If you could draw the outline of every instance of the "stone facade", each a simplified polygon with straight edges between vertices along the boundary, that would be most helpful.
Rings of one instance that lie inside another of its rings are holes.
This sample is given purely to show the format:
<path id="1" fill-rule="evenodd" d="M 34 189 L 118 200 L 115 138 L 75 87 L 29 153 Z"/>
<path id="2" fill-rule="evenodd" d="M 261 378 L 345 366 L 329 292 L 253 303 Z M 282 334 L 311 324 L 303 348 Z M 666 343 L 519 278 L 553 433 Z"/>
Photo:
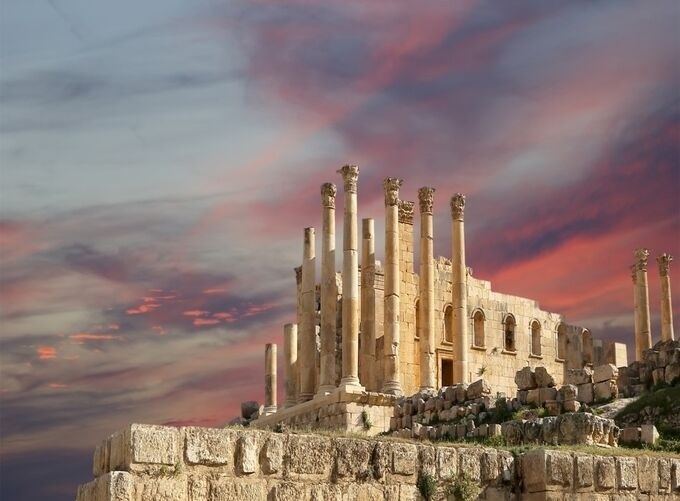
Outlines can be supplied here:
<path id="1" fill-rule="evenodd" d="M 497 449 L 446 444 L 410 443 L 396 441 L 267 432 L 241 429 L 177 428 L 133 424 L 105 440 L 95 451 L 93 465 L 94 480 L 78 487 L 76 501 L 129 501 L 148 500 L 165 501 L 260 500 L 288 501 L 317 500 L 422 500 L 417 485 L 418 478 L 427 475 L 437 483 L 438 500 L 464 475 L 478 490 L 478 500 L 590 499 L 607 500 L 630 499 L 676 499 L 680 494 L 680 458 L 607 456 L 539 449 L 516 455 Z"/>

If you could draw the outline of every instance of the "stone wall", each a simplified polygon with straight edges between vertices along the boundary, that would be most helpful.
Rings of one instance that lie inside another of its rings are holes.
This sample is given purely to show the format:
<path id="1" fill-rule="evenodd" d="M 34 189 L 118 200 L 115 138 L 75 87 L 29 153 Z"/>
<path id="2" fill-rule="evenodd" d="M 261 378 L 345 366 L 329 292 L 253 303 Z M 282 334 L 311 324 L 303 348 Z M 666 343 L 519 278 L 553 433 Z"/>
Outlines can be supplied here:
<path id="1" fill-rule="evenodd" d="M 666 342 L 660 341 L 651 349 L 643 351 L 643 361 L 636 361 L 625 367 L 620 367 L 618 375 L 618 390 L 622 395 L 627 397 L 639 395 L 654 386 L 662 383 L 670 385 L 680 379 L 680 339 Z"/>
<path id="2" fill-rule="evenodd" d="M 78 488 L 76 501 L 162 501 L 293 500 L 421 500 L 416 481 L 422 475 L 428 475 L 437 481 L 440 496 L 464 475 L 479 488 L 479 499 L 497 500 L 524 499 L 596 499 L 602 500 L 629 499 L 671 499 L 680 495 L 680 458 L 592 456 L 587 454 L 539 449 L 514 457 L 510 452 L 488 448 L 408 443 L 401 441 L 277 433 L 237 429 L 177 428 L 134 424 L 111 436 L 95 449 L 93 470 L 96 479 Z"/>

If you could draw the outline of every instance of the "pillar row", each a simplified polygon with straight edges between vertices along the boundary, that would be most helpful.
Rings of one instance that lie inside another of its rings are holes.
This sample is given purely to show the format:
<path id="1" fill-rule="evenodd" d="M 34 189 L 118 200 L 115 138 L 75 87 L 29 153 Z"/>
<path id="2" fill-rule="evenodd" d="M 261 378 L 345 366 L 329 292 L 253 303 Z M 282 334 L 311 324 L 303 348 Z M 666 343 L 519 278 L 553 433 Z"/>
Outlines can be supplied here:
<path id="1" fill-rule="evenodd" d="M 435 329 L 434 304 L 434 260 L 433 237 L 433 196 L 435 189 L 430 187 L 422 187 L 418 192 L 421 217 L 420 230 L 420 247 L 419 286 L 420 290 L 419 313 L 421 330 L 420 335 L 420 390 L 434 390 L 436 386 Z"/>
<path id="2" fill-rule="evenodd" d="M 468 361 L 468 350 L 470 345 L 468 336 L 467 307 L 467 274 L 465 252 L 464 221 L 465 196 L 457 192 L 450 201 L 452 220 L 452 330 L 454 344 L 454 382 L 469 382 Z"/>
<path id="3" fill-rule="evenodd" d="M 378 391 L 375 387 L 375 367 L 376 361 L 375 350 L 376 346 L 375 325 L 375 248 L 374 219 L 368 218 L 362 220 L 361 291 L 360 355 L 359 374 L 360 380 L 368 391 Z"/>
<path id="4" fill-rule="evenodd" d="M 277 345 L 269 342 L 265 347 L 265 390 L 264 413 L 266 415 L 274 414 L 277 410 Z"/>
<path id="5" fill-rule="evenodd" d="M 324 183 L 321 187 L 322 209 L 322 242 L 320 300 L 321 307 L 320 318 L 320 367 L 318 395 L 323 396 L 335 390 L 336 323 L 336 297 L 337 299 L 335 268 L 335 199 L 337 191 L 336 186 L 332 183 Z"/>
<path id="6" fill-rule="evenodd" d="M 636 340 L 636 352 L 637 360 L 642 360 L 642 353 L 651 347 L 652 343 L 650 321 L 650 314 L 647 269 L 649 250 L 645 248 L 640 248 L 635 251 L 636 265 L 637 310 L 639 321 L 639 336 Z"/>
<path id="7" fill-rule="evenodd" d="M 314 394 L 316 375 L 316 333 L 315 310 L 315 229 L 310 227 L 304 229 L 304 241 L 301 292 L 301 312 L 299 334 L 298 357 L 299 389 L 298 402 L 304 402 L 310 400 Z"/>

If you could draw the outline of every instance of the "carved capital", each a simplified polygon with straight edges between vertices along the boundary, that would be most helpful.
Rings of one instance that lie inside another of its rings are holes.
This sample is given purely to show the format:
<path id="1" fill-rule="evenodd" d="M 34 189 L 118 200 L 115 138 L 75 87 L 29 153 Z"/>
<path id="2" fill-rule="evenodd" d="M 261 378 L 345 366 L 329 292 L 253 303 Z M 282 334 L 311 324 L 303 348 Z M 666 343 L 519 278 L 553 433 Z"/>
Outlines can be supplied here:
<path id="1" fill-rule="evenodd" d="M 656 258 L 659 269 L 660 277 L 664 277 L 668 276 L 669 272 L 670 264 L 673 258 L 670 254 L 664 253 Z"/>
<path id="2" fill-rule="evenodd" d="M 353 193 L 357 193 L 357 184 L 359 171 L 359 167 L 356 165 L 346 165 L 337 171 L 337 172 L 341 174 L 343 178 L 344 184 L 344 188 L 345 192 Z"/>
<path id="3" fill-rule="evenodd" d="M 399 190 L 403 182 L 402 180 L 397 178 L 387 177 L 383 183 L 385 195 L 385 206 L 393 206 L 398 205 L 399 201 Z"/>
<path id="4" fill-rule="evenodd" d="M 634 286 L 637 282 L 637 267 L 636 265 L 632 265 L 630 266 L 631 276 Z"/>
<path id="5" fill-rule="evenodd" d="M 295 273 L 296 281 L 297 284 L 300 285 L 302 280 L 302 267 L 300 266 L 294 268 Z"/>
<path id="6" fill-rule="evenodd" d="M 433 195 L 435 191 L 435 188 L 429 187 L 422 187 L 418 190 L 418 194 L 420 209 L 420 213 L 432 214 L 433 210 Z"/>
<path id="7" fill-rule="evenodd" d="M 636 266 L 638 270 L 643 271 L 647 271 L 647 265 L 649 253 L 649 250 L 645 248 L 640 248 L 635 250 L 634 254 L 636 259 Z"/>
<path id="8" fill-rule="evenodd" d="M 456 193 L 451 199 L 450 203 L 452 219 L 457 220 L 464 221 L 465 196 L 460 193 Z"/>
<path id="9" fill-rule="evenodd" d="M 322 206 L 329 208 L 335 208 L 335 198 L 337 193 L 337 189 L 335 184 L 331 183 L 323 183 L 321 186 Z"/>
<path id="10" fill-rule="evenodd" d="M 413 225 L 414 219 L 414 209 L 415 203 L 410 201 L 399 200 L 398 205 L 398 219 L 399 223 L 403 223 Z"/>

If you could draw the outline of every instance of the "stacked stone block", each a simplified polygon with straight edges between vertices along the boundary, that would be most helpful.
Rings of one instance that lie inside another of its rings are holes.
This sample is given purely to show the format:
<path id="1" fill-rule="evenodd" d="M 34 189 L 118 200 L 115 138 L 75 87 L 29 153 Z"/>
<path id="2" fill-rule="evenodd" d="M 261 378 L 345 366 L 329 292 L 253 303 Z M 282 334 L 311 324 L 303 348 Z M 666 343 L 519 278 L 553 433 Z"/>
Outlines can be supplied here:
<path id="1" fill-rule="evenodd" d="M 592 414 L 576 412 L 528 420 L 515 420 L 506 422 L 501 425 L 501 433 L 507 445 L 541 445 L 579 444 L 590 445 L 597 444 L 607 446 L 617 446 L 620 434 L 620 430 L 613 420 L 600 417 Z"/>
<path id="2" fill-rule="evenodd" d="M 623 396 L 630 397 L 639 395 L 657 385 L 662 384 L 677 384 L 680 380 L 680 340 L 659 341 L 653 348 L 645 350 L 641 361 L 636 361 L 625 367 L 620 367 L 617 382 L 618 390 Z"/>

